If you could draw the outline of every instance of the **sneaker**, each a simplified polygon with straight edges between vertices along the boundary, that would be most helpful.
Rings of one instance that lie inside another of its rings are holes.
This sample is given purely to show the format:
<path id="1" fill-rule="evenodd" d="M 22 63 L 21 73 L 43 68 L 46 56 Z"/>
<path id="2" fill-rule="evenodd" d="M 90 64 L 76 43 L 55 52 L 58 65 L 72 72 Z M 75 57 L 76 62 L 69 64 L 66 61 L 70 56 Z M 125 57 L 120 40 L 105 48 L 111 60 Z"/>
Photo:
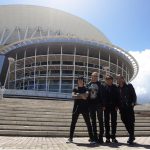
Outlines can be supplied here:
<path id="1" fill-rule="evenodd" d="M 110 139 L 106 139 L 106 143 L 110 143 Z"/>
<path id="2" fill-rule="evenodd" d="M 73 141 L 73 139 L 69 138 L 66 143 L 72 143 Z"/>
<path id="3" fill-rule="evenodd" d="M 118 143 L 118 141 L 116 139 L 112 139 L 112 143 Z"/>

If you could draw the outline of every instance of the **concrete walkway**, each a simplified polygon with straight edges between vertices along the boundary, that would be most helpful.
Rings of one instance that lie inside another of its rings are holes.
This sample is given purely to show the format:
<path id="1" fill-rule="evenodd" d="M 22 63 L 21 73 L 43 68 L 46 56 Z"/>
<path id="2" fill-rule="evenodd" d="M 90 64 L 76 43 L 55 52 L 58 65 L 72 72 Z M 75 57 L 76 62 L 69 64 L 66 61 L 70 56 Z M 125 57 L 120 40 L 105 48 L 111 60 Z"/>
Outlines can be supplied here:
<path id="1" fill-rule="evenodd" d="M 88 139 L 89 138 L 74 138 L 74 143 L 70 143 L 68 144 L 66 143 L 67 139 L 68 138 L 60 138 L 42 137 L 16 137 L 0 136 L 0 150 L 4 149 L 5 150 L 85 150 L 90 149 L 95 150 L 100 150 L 104 149 L 111 150 L 123 150 L 121 149 L 128 150 L 133 150 L 140 149 L 144 150 L 145 149 L 150 150 L 150 137 L 136 137 L 135 143 L 133 146 L 129 146 L 126 142 L 128 138 L 126 137 L 119 137 L 117 138 L 119 142 L 118 144 L 112 144 L 114 143 L 99 145 L 93 145 L 89 144 Z"/>

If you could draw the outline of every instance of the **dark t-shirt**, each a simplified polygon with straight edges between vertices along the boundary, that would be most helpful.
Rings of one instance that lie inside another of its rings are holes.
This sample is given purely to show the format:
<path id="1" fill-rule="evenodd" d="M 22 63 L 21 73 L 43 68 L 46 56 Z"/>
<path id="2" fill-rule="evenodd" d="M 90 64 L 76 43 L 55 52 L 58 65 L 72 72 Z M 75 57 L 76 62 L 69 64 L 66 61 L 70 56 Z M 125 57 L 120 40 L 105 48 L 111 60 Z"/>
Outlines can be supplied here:
<path id="1" fill-rule="evenodd" d="M 89 105 L 95 105 L 100 106 L 98 105 L 103 106 L 103 88 L 102 84 L 98 81 L 96 82 L 91 82 L 87 84 L 87 87 L 89 91 L 89 98 L 88 96 L 89 101 Z"/>
<path id="2" fill-rule="evenodd" d="M 75 99 L 74 102 L 74 109 L 78 109 L 78 111 L 82 112 L 83 111 L 87 111 L 88 109 L 88 103 L 86 98 L 86 100 L 80 99 Z M 87 90 L 85 86 L 81 87 L 75 87 L 73 90 L 74 93 L 77 94 L 75 93 L 83 94 L 87 92 Z"/>

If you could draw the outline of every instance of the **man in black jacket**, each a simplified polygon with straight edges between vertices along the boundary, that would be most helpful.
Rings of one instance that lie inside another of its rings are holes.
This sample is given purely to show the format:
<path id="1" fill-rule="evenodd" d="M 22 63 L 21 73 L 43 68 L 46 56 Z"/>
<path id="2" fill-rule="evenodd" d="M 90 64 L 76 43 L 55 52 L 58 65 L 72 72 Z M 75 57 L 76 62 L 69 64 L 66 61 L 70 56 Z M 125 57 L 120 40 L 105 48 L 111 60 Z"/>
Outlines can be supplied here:
<path id="1" fill-rule="evenodd" d="M 133 84 L 127 84 L 125 81 L 124 77 L 120 75 L 121 76 L 118 76 L 117 80 L 119 85 L 118 87 L 120 98 L 120 103 L 119 110 L 120 108 L 121 119 L 125 125 L 126 128 L 129 134 L 129 138 L 127 142 L 129 144 L 133 144 L 134 139 L 135 141 L 134 130 L 135 117 L 134 112 L 134 107 L 136 103 L 137 98 L 136 95 L 134 88 L 132 85 Z"/>
<path id="2" fill-rule="evenodd" d="M 116 135 L 117 119 L 117 113 L 119 101 L 119 95 L 118 91 L 117 86 L 113 84 L 113 77 L 109 75 L 107 75 L 105 79 L 105 83 L 107 84 L 104 85 L 105 93 L 105 109 L 104 111 L 105 129 L 106 143 L 110 143 L 110 138 L 111 138 L 113 143 L 118 143 L 118 141 L 116 139 Z M 110 115 L 111 117 L 111 136 L 110 133 Z"/>
<path id="3" fill-rule="evenodd" d="M 94 138 L 94 140 L 98 142 L 99 143 L 103 143 L 103 136 L 104 132 L 103 123 L 103 111 L 104 107 L 103 102 L 103 92 L 104 88 L 98 80 L 98 74 L 97 72 L 93 72 L 91 77 L 91 81 L 87 84 L 87 87 L 89 91 L 89 95 L 88 100 L 89 98 L 89 104 L 90 116 L 92 123 L 92 127 Z M 96 116 L 96 114 L 98 119 L 99 125 L 99 138 L 97 135 L 97 130 Z"/>

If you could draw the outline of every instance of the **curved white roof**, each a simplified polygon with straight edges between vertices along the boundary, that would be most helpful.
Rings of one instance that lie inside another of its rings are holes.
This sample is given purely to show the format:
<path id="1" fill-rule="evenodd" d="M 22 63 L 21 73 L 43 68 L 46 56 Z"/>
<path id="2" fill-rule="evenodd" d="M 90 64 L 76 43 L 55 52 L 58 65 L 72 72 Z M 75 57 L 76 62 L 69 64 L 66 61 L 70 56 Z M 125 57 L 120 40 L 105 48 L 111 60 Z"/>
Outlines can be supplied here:
<path id="1" fill-rule="evenodd" d="M 30 44 L 42 42 L 47 42 L 53 40 L 59 41 L 68 40 L 78 42 L 87 41 L 97 45 L 109 46 L 108 47 L 109 50 L 111 48 L 116 51 L 116 54 L 130 62 L 133 69 L 133 73 L 132 80 L 137 75 L 138 71 L 138 65 L 136 61 L 129 53 L 118 47 L 114 45 L 106 38 L 102 32 L 86 21 L 80 18 L 65 12 L 55 9 L 46 7 L 26 5 L 1 5 L 0 8 L 0 54 L 5 54 L 10 51 L 17 48 Z"/>
<path id="2" fill-rule="evenodd" d="M 43 33 L 41 34 L 47 34 L 47 32 L 51 33 L 55 34 L 53 33 L 64 35 L 71 35 L 79 38 L 91 40 L 94 40 L 106 43 L 110 43 L 110 41 L 105 37 L 103 33 L 90 24 L 86 21 L 80 18 L 65 12 L 56 9 L 45 7 L 38 6 L 24 5 L 1 5 L 0 8 L 0 21 L 1 23 L 0 28 L 0 32 L 1 36 L 4 32 L 6 33 L 5 29 L 13 32 L 16 28 L 18 28 L 25 34 L 26 29 L 28 26 L 28 30 L 32 30 L 32 35 L 35 29 L 41 29 Z M 20 39 L 23 38 L 20 35 Z M 6 43 L 10 43 L 12 42 L 8 42 Z"/>

